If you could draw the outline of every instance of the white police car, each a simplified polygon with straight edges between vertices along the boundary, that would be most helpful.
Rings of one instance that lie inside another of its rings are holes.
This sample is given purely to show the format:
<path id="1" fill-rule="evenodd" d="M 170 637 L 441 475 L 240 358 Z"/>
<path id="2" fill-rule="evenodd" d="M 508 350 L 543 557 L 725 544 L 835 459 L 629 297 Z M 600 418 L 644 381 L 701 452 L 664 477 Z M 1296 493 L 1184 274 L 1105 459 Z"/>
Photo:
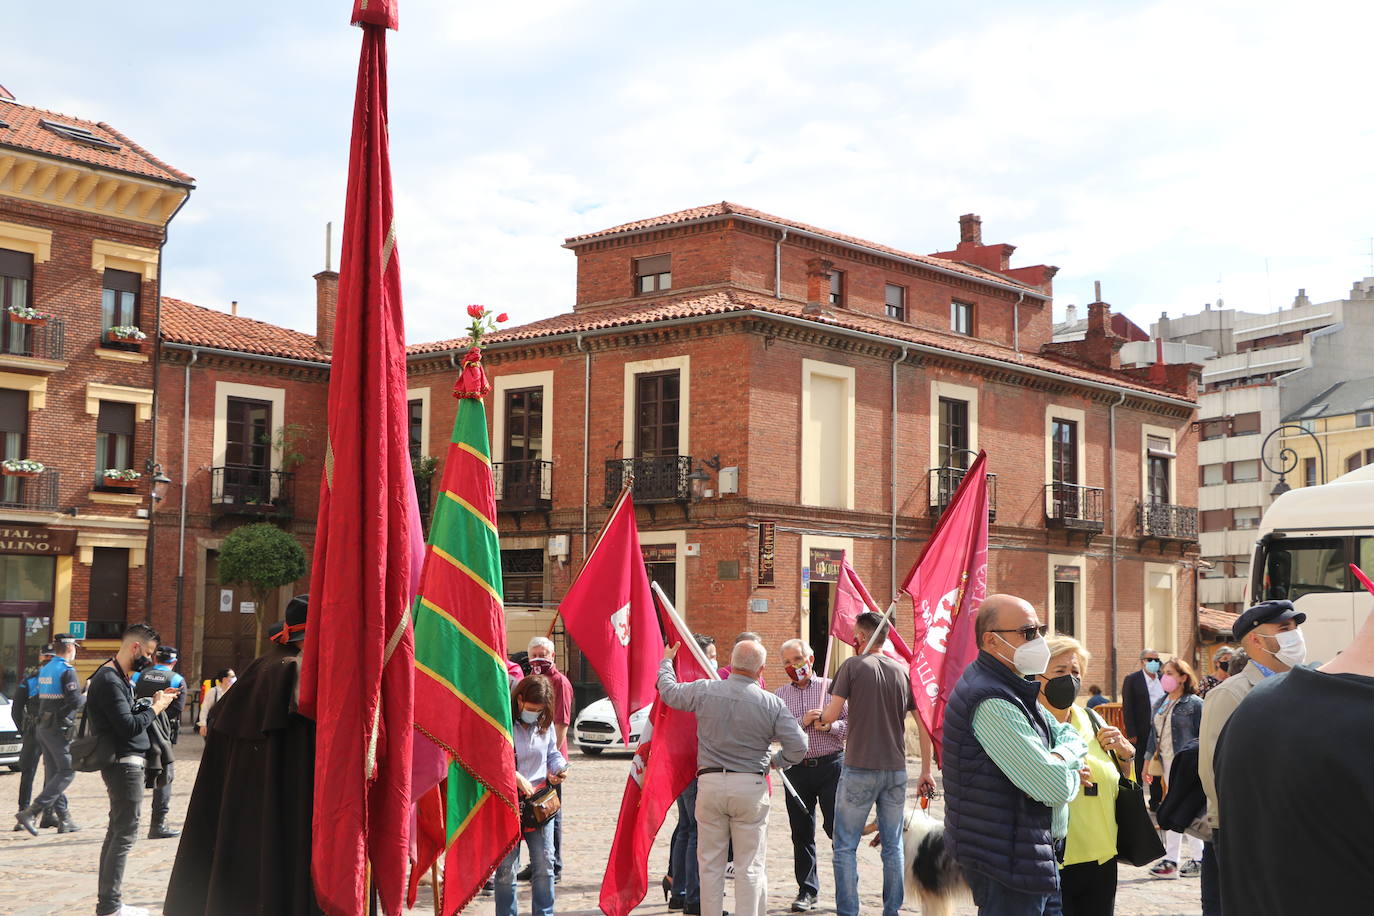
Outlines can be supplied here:
<path id="1" fill-rule="evenodd" d="M 589 704 L 577 717 L 573 727 L 573 738 L 582 754 L 596 755 L 607 749 L 633 752 L 637 748 L 640 736 L 647 724 L 651 706 L 645 706 L 630 715 L 630 742 L 628 748 L 623 742 L 614 709 L 608 697 Z"/>
<path id="2" fill-rule="evenodd" d="M 21 748 L 22 736 L 15 726 L 12 715 L 12 704 L 9 698 L 0 693 L 0 765 L 7 765 L 13 770 L 18 770 Z"/>

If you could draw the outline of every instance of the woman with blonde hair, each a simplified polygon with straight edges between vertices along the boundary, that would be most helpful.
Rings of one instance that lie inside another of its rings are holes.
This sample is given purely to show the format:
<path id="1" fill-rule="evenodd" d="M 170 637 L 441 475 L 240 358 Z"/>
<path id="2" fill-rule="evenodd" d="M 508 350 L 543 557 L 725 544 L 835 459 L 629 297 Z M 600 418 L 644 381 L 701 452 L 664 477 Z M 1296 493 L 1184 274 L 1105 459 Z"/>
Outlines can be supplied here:
<path id="1" fill-rule="evenodd" d="M 1080 775 L 1089 780 L 1069 805 L 1069 825 L 1060 872 L 1060 897 L 1063 916 L 1112 916 L 1117 888 L 1117 830 L 1115 806 L 1121 775 L 1130 776 L 1134 748 L 1119 730 L 1107 724 L 1096 714 L 1074 704 L 1091 654 L 1075 639 L 1056 634 L 1047 639 L 1050 655 L 1049 666 L 1041 676 L 1040 704 L 1060 723 L 1070 722 L 1090 748 Z M 1121 770 L 1112 757 L 1112 752 L 1122 764 Z"/>

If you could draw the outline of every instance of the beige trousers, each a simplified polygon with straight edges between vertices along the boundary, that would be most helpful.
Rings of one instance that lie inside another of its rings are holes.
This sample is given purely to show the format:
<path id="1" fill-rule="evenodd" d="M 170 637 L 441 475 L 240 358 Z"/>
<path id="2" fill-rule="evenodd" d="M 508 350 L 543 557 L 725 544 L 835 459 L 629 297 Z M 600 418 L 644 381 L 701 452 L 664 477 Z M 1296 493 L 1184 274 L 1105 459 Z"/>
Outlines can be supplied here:
<path id="1" fill-rule="evenodd" d="M 769 807 L 769 789 L 764 775 L 707 773 L 699 777 L 696 810 L 698 829 L 697 851 L 700 879 L 702 916 L 721 916 L 728 854 L 732 842 L 735 867 L 735 912 L 739 916 L 765 916 L 767 891 L 765 868 Z"/>

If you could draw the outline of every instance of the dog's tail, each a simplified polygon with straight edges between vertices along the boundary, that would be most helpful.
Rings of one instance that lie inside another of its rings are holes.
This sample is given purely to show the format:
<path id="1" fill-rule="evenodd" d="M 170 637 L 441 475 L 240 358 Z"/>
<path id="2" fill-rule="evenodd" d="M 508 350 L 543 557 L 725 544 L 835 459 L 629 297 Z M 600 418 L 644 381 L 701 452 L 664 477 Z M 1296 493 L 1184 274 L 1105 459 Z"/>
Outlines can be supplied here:
<path id="1" fill-rule="evenodd" d="M 919 810 L 913 813 L 904 837 L 904 848 L 906 863 L 906 884 L 908 896 L 919 899 L 923 916 L 953 916 L 956 904 L 967 899 L 970 895 L 960 868 L 951 855 L 945 841 L 943 825 Z"/>

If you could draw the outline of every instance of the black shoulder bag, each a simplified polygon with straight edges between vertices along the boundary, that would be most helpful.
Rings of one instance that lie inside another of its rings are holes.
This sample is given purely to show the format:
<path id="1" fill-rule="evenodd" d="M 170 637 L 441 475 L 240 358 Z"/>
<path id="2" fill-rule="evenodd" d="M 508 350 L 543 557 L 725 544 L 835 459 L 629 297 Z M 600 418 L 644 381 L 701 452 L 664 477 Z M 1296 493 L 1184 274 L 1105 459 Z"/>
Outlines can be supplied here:
<path id="1" fill-rule="evenodd" d="M 1146 805 L 1143 787 L 1129 778 L 1123 771 L 1123 763 L 1113 751 L 1108 751 L 1118 769 L 1119 783 L 1115 804 L 1115 815 L 1118 829 L 1117 844 L 1117 859 L 1138 867 L 1146 865 L 1162 857 L 1165 853 L 1165 849 L 1151 820 Z M 1095 731 L 1107 725 L 1096 712 L 1088 709 L 1089 716 L 1099 724 Z"/>
<path id="2" fill-rule="evenodd" d="M 89 706 L 82 711 L 77 737 L 70 744 L 70 753 L 73 769 L 82 772 L 97 772 L 114 763 L 117 757 L 110 741 L 97 734 L 87 734 L 87 726 L 89 719 Z"/>

